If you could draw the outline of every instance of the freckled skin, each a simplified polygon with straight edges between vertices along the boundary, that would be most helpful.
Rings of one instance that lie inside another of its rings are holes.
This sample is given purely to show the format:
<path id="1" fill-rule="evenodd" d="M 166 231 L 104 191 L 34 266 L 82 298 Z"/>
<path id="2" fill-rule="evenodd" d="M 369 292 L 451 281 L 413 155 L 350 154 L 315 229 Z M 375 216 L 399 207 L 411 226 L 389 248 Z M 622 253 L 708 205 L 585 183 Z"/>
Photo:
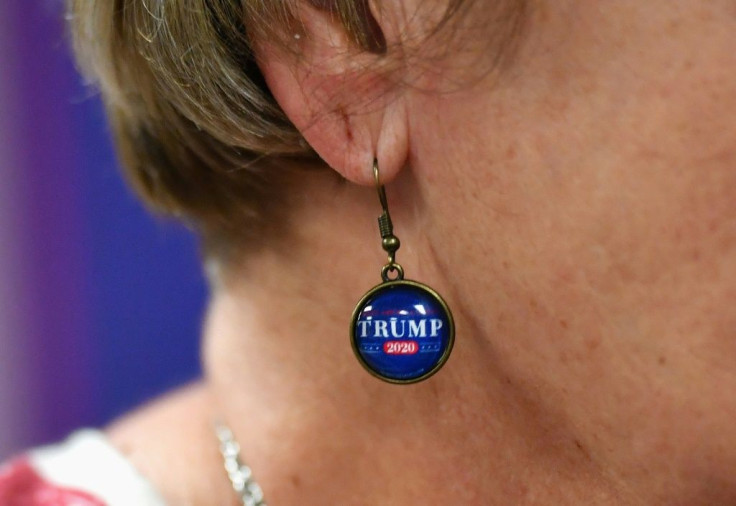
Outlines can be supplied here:
<path id="1" fill-rule="evenodd" d="M 725 506 L 736 504 L 736 79 L 736 9 L 732 0 L 622 0 L 611 2 L 530 0 L 526 21 L 512 58 L 498 71 L 472 76 L 468 69 L 485 69 L 490 2 L 473 2 L 461 49 L 413 70 L 423 86 L 406 86 L 386 103 L 372 100 L 394 82 L 378 74 L 340 75 L 341 38 L 327 33 L 329 74 L 340 74 L 322 94 L 343 99 L 351 93 L 375 106 L 363 116 L 332 98 L 323 111 L 315 99 L 307 112 L 286 63 L 263 62 L 275 96 L 318 153 L 352 183 L 336 183 L 334 174 L 314 171 L 293 185 L 291 233 L 244 259 L 214 294 L 205 330 L 204 356 L 208 409 L 179 400 L 176 418 L 202 422 L 198 431 L 166 422 L 171 447 L 210 451 L 205 421 L 214 413 L 230 422 L 271 504 L 374 505 L 568 505 Z M 387 188 L 395 229 L 403 245 L 397 256 L 410 278 L 428 283 L 445 297 L 455 316 L 456 346 L 444 369 L 427 382 L 403 388 L 379 382 L 362 371 L 348 345 L 348 321 L 356 301 L 377 282 L 385 258 L 374 220 L 380 211 L 368 162 L 363 170 L 354 160 L 371 160 L 377 145 L 365 145 L 374 125 L 392 131 L 394 148 L 406 140 L 406 152 L 383 153 L 397 172 Z M 313 13 L 305 25 L 304 46 L 319 56 L 321 49 L 310 28 L 334 29 Z M 117 428 L 120 442 L 134 446 L 139 433 L 153 434 L 165 424 Z M 157 483 L 178 498 L 180 474 L 158 471 Z M 188 458 L 186 467 L 187 483 L 197 483 L 197 458 Z M 304 81 L 311 93 L 326 79 L 314 71 Z M 392 13 L 388 3 L 378 21 L 384 29 Z M 137 455 L 145 466 L 148 452 L 167 452 L 146 448 Z M 414 2 L 406 1 L 401 13 L 413 13 Z"/>
<path id="2" fill-rule="evenodd" d="M 452 99 L 418 98 L 416 107 L 442 117 L 440 132 L 419 121 L 413 135 L 425 140 L 412 161 L 444 184 L 422 185 L 422 174 L 416 175 L 425 206 L 416 213 L 431 213 L 421 228 L 427 242 L 442 243 L 439 272 L 452 272 L 453 299 L 462 301 L 480 332 L 489 337 L 500 364 L 520 379 L 540 385 L 540 395 L 551 409 L 563 410 L 589 433 L 580 440 L 594 460 L 608 463 L 619 477 L 649 490 L 651 504 L 729 504 L 736 496 L 736 433 L 732 423 L 736 416 L 736 310 L 736 14 L 732 2 L 625 3 L 564 2 L 554 7 L 541 5 L 526 32 L 527 38 L 512 67 L 489 88 L 478 87 L 463 94 L 465 103 L 448 113 Z M 677 489 L 678 499 L 660 498 Z M 439 142 L 462 130 L 453 142 Z M 462 129 L 469 124 L 479 126 L 471 132 Z M 500 327 L 496 314 L 506 315 Z M 460 217 L 451 223 L 444 216 Z"/>

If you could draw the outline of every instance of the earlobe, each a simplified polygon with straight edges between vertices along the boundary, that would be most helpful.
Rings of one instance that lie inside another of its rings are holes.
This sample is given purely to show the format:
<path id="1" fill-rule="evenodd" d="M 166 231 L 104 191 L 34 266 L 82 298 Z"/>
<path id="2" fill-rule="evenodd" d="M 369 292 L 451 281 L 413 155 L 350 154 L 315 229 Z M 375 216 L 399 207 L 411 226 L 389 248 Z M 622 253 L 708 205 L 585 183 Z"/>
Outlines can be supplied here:
<path id="1" fill-rule="evenodd" d="M 357 184 L 373 185 L 372 163 L 375 156 L 380 160 L 382 181 L 389 182 L 406 163 L 408 151 L 408 128 L 403 102 L 386 68 L 385 57 L 357 48 L 333 14 L 305 5 L 300 8 L 301 28 L 293 48 L 283 48 L 274 44 L 258 44 L 256 50 L 259 64 L 271 92 L 283 110 L 307 141 L 326 163 L 347 179 Z"/>

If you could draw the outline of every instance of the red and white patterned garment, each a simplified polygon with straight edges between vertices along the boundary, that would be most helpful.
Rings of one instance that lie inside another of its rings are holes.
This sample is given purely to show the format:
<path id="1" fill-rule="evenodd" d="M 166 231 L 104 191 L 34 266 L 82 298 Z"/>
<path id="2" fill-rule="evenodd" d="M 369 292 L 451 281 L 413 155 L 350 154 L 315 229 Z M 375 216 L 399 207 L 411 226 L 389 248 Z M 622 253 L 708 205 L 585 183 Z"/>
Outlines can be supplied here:
<path id="1" fill-rule="evenodd" d="M 101 432 L 86 429 L 75 434 L 64 443 L 35 450 L 0 467 L 0 506 L 165 506 L 164 501 L 154 489 L 116 449 L 112 447 Z"/>

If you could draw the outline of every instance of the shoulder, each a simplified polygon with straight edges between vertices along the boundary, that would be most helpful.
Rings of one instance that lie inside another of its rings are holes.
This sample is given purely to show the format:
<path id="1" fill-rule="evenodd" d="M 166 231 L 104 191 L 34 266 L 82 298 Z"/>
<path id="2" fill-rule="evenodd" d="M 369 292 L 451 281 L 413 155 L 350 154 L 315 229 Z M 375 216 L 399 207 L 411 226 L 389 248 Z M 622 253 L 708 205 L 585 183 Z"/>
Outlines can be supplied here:
<path id="1" fill-rule="evenodd" d="M 205 386 L 200 383 L 195 383 L 169 393 L 146 404 L 118 419 L 108 426 L 105 431 L 108 438 L 125 453 L 133 455 L 143 447 L 173 446 L 179 443 L 181 438 L 187 438 L 197 435 L 212 434 L 211 425 L 214 411 L 213 402 Z"/>
<path id="2" fill-rule="evenodd" d="M 106 432 L 111 443 L 161 492 L 168 503 L 173 504 L 207 505 L 212 504 L 234 504 L 231 486 L 225 473 L 213 424 L 217 414 L 213 401 L 206 387 L 201 384 L 194 384 L 167 395 L 135 411 L 112 424 Z"/>
<path id="3" fill-rule="evenodd" d="M 230 484 L 225 473 L 213 427 L 214 409 L 205 388 L 200 385 L 192 385 L 156 400 L 117 421 L 104 431 L 82 430 L 61 443 L 29 451 L 26 455 L 0 467 L 0 506 L 163 506 L 167 504 L 186 504 L 192 506 L 218 504 L 224 505 L 235 504 Z"/>
<path id="4" fill-rule="evenodd" d="M 163 506 L 164 502 L 154 489 L 136 470 L 107 440 L 102 432 L 90 430 L 77 432 L 64 442 L 31 451 L 24 456 L 4 466 L 0 471 L 0 504 L 10 506 L 120 506 L 132 504 L 144 506 Z"/>

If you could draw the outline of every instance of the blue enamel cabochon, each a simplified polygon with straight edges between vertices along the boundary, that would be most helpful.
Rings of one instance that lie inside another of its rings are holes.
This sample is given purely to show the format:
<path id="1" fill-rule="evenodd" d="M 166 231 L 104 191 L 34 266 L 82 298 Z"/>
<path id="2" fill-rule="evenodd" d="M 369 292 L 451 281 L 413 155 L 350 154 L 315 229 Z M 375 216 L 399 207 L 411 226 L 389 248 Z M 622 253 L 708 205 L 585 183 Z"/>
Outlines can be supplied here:
<path id="1" fill-rule="evenodd" d="M 445 302 L 435 291 L 423 284 L 407 280 L 385 282 L 371 289 L 356 306 L 351 325 L 351 338 L 354 351 L 360 362 L 372 374 L 390 383 L 413 383 L 426 379 L 439 370 L 448 358 L 454 343 L 454 323 L 451 312 Z"/>

